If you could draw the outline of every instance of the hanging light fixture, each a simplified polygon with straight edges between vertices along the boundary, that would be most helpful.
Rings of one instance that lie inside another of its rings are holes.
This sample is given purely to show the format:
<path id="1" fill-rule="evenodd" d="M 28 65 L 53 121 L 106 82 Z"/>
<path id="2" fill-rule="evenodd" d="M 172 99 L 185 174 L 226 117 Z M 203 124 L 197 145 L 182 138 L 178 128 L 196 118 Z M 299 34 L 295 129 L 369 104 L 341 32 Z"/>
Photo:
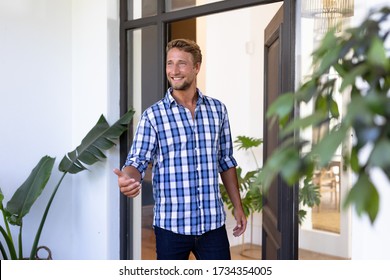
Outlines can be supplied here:
<path id="1" fill-rule="evenodd" d="M 340 15 L 342 17 L 349 17 L 353 16 L 354 12 L 354 0 L 301 0 L 301 10 L 302 16 L 307 17 L 312 17 L 312 18 L 321 14 L 331 13 Z"/>
<path id="2" fill-rule="evenodd" d="M 354 15 L 354 0 L 301 0 L 301 13 L 302 17 L 310 18 L 314 18 L 314 30 L 316 34 L 321 35 L 325 33 L 331 29 L 335 29 L 335 33 L 341 32 L 342 28 L 343 19 L 350 17 Z"/>

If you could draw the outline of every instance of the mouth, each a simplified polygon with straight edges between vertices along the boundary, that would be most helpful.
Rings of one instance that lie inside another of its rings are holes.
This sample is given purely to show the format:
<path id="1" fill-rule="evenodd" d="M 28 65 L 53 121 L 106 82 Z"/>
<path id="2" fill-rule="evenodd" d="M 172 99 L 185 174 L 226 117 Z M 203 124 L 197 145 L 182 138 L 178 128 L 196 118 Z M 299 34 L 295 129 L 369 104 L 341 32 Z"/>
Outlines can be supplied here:
<path id="1" fill-rule="evenodd" d="M 172 77 L 170 78 L 174 81 L 180 81 L 184 78 L 182 77 Z"/>

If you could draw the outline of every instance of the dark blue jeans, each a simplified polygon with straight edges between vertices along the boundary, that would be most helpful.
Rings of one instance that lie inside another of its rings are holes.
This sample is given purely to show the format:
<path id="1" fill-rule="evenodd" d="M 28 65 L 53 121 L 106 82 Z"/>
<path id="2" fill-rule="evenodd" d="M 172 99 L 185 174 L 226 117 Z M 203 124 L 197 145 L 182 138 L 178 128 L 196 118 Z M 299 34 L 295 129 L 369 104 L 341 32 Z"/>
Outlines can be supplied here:
<path id="1" fill-rule="evenodd" d="M 198 260 L 231 260 L 230 251 L 230 247 L 225 226 L 219 228 L 208 232 L 200 236 L 194 235 L 185 235 L 177 234 L 161 228 L 156 227 L 154 228 L 156 239 L 156 244 L 157 260 L 188 260 L 191 251 Z"/>

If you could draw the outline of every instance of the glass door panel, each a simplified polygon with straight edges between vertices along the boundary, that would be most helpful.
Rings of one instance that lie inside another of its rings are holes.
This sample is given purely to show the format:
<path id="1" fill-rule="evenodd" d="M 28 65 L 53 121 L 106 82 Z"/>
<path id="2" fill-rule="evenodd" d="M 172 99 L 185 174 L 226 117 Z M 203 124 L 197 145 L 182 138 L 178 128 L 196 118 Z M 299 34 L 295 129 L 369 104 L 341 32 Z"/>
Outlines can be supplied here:
<path id="1" fill-rule="evenodd" d="M 196 6 L 199 6 L 216 2 L 225 1 L 223 0 L 166 0 L 166 5 L 165 7 L 167 12 L 179 10 Z"/>
<path id="2" fill-rule="evenodd" d="M 158 3 L 157 2 L 161 0 L 127 0 L 128 4 L 128 20 L 138 19 L 140 18 L 152 16 L 157 15 L 157 7 Z"/>
<path id="3" fill-rule="evenodd" d="M 134 108 L 135 112 L 134 118 L 134 124 L 138 123 L 141 113 L 149 106 L 161 97 L 161 93 L 158 93 L 157 87 L 158 81 L 155 69 L 157 58 L 157 30 L 156 26 L 151 26 L 143 28 L 127 31 L 128 48 L 127 52 L 128 62 L 128 98 L 129 102 L 128 106 Z M 153 197 L 151 171 L 149 166 L 142 183 L 142 191 L 139 197 L 133 199 L 134 214 L 131 222 L 133 223 L 133 236 L 134 258 L 139 259 L 143 258 L 143 248 L 154 244 L 154 235 L 151 231 L 152 227 L 153 209 L 154 202 Z M 136 129 L 136 125 L 134 125 L 134 130 Z M 142 242 L 137 241 L 142 239 Z"/>
<path id="4" fill-rule="evenodd" d="M 309 208 L 305 209 L 307 213 L 305 220 L 301 226 L 300 233 L 300 246 L 301 248 L 325 254 L 346 258 L 349 256 L 349 237 L 350 227 L 349 223 L 350 211 L 341 209 L 342 201 L 345 194 L 349 187 L 350 177 L 349 171 L 342 168 L 343 155 L 343 150 L 349 147 L 345 147 L 339 147 L 329 165 L 314 171 L 313 182 L 319 189 L 321 197 L 319 205 L 311 209 Z M 350 14 L 346 18 L 340 14 L 325 18 L 319 14 L 321 9 L 311 11 L 309 6 L 304 4 L 309 1 L 298 1 L 297 30 L 296 48 L 297 52 L 297 85 L 309 80 L 312 72 L 312 53 L 319 45 L 326 32 L 337 24 L 337 32 L 341 32 L 340 28 L 347 28 Z M 339 121 L 334 121 L 324 124 L 320 127 L 315 129 L 308 128 L 301 132 L 300 137 L 309 142 L 313 145 L 333 128 Z M 343 115 L 348 97 L 346 93 L 341 94 L 338 91 L 341 81 L 334 71 L 330 71 L 325 79 L 337 79 L 338 86 L 335 87 L 335 99 L 338 105 L 341 117 Z M 302 118 L 313 112 L 313 103 L 300 104 L 299 110 L 301 119 Z M 312 147 L 308 144 L 302 152 L 307 154 Z"/>

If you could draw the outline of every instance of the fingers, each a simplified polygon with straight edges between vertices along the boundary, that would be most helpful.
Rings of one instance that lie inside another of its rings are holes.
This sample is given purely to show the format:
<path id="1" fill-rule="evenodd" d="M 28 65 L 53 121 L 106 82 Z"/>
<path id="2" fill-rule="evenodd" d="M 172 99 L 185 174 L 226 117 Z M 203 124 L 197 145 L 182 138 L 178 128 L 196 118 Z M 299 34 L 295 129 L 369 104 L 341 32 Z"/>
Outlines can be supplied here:
<path id="1" fill-rule="evenodd" d="M 132 197 L 131 198 L 135 197 L 139 195 L 141 190 L 141 187 L 139 183 L 140 182 L 136 182 L 132 184 L 127 186 L 121 187 L 120 188 L 121 193 L 128 197 Z"/>
<path id="2" fill-rule="evenodd" d="M 124 172 L 116 168 L 112 171 L 118 176 L 118 183 L 121 193 L 128 197 L 136 197 L 140 192 L 141 188 L 141 184 L 137 181 Z"/>
<path id="3" fill-rule="evenodd" d="M 236 237 L 238 237 L 242 235 L 245 231 L 246 227 L 241 225 L 237 225 L 233 230 L 233 235 Z"/>
<path id="4" fill-rule="evenodd" d="M 237 222 L 236 226 L 233 230 L 233 234 L 236 238 L 237 237 L 241 235 L 245 232 L 247 223 L 245 216 L 238 219 L 237 218 Z"/>
<path id="5" fill-rule="evenodd" d="M 126 174 L 117 168 L 114 168 L 113 171 L 118 177 L 121 176 L 125 175 Z"/>

